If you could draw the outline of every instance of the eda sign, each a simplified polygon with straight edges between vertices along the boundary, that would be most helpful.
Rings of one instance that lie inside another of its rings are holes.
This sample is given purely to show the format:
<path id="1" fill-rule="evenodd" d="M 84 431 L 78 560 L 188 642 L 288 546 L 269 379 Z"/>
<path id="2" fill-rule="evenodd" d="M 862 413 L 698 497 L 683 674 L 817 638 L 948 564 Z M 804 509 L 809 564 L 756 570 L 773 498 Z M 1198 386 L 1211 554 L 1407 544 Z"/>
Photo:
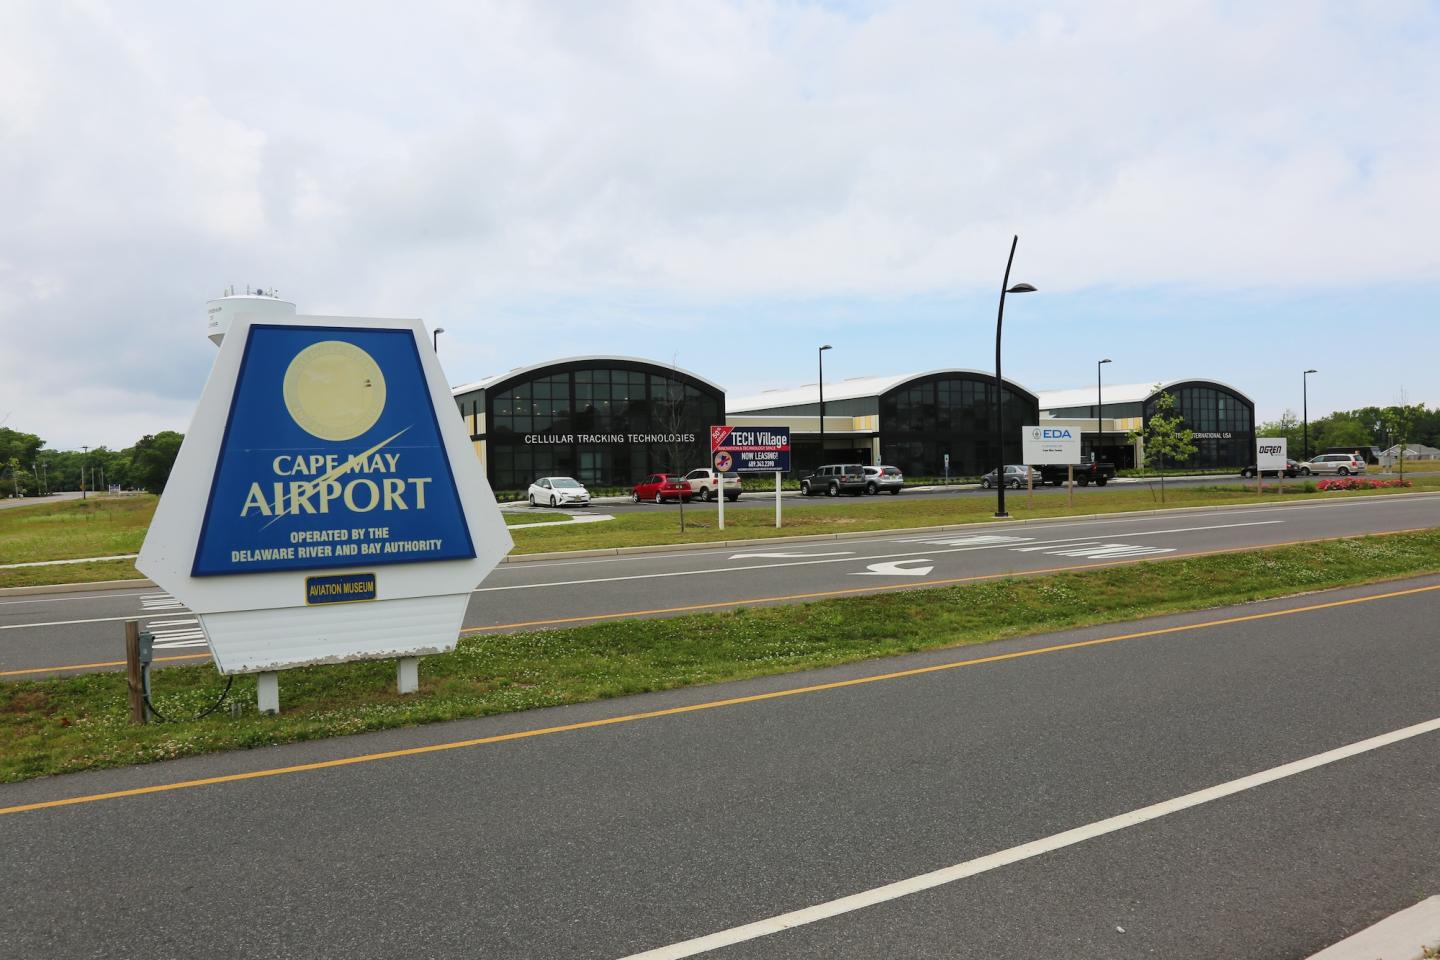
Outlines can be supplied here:
<path id="1" fill-rule="evenodd" d="M 1060 465 L 1079 464 L 1081 457 L 1080 429 L 1072 427 L 1050 426 L 1026 426 L 1022 428 L 1022 457 L 1026 465 Z"/>
<path id="2" fill-rule="evenodd" d="M 1257 459 L 1257 471 L 1285 471 L 1287 464 L 1287 439 L 1283 438 L 1257 438 L 1256 443 Z"/>
<path id="3" fill-rule="evenodd" d="M 513 545 L 420 320 L 241 315 L 232 320 L 137 561 L 139 569 L 196 613 L 222 673 L 266 672 L 299 665 L 381 657 L 408 657 L 453 650 L 471 592 Z"/>

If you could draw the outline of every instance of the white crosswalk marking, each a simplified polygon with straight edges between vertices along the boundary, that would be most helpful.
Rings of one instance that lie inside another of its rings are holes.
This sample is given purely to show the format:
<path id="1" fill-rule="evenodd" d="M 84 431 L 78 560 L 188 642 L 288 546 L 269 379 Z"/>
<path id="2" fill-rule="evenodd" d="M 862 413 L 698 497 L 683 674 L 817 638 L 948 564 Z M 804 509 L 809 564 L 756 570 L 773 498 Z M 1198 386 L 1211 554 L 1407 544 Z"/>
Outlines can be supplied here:
<path id="1" fill-rule="evenodd" d="M 1069 544 L 1042 547 L 1014 548 L 1016 552 L 1041 552 L 1047 555 L 1089 559 L 1109 559 L 1156 555 L 1175 552 L 1176 548 L 1165 548 L 1118 543 L 1098 542 Z"/>
<path id="2" fill-rule="evenodd" d="M 1035 538 L 998 535 L 980 535 L 962 535 L 946 537 L 933 537 L 898 539 L 890 542 L 948 546 L 982 546 L 1014 544 L 1032 542 Z"/>
<path id="3" fill-rule="evenodd" d="M 153 635 L 155 649 L 170 649 L 207 646 L 207 641 L 196 617 L 180 617 L 171 619 L 150 619 L 145 621 L 145 629 Z M 180 601 L 169 595 L 165 593 L 141 596 L 142 608 L 146 614 L 158 613 L 163 617 L 168 610 L 181 615 L 189 612 Z"/>

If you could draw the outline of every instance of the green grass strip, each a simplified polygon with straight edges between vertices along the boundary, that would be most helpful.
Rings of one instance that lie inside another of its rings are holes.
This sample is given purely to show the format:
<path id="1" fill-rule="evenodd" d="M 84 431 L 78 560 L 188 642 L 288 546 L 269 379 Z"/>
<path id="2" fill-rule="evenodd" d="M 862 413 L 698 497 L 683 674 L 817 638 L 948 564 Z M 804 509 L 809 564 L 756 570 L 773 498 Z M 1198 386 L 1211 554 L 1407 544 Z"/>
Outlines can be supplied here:
<path id="1" fill-rule="evenodd" d="M 281 676 L 282 715 L 268 718 L 253 713 L 254 679 L 237 677 L 233 697 L 248 708 L 239 718 L 222 713 L 198 722 L 133 726 L 126 721 L 125 679 L 114 673 L 0 683 L 0 781 L 154 761 L 226 749 L 245 748 L 544 707 L 777 673 L 1057 630 L 1440 571 L 1440 529 L 1417 534 L 1395 534 L 1137 564 L 1074 573 L 1012 578 L 948 587 L 655 620 L 624 621 L 569 629 L 464 638 L 454 653 L 424 658 L 418 695 L 397 696 L 393 660 L 288 670 Z M 155 672 L 156 704 L 169 715 L 194 714 L 214 699 L 223 682 L 210 666 L 175 666 Z"/>

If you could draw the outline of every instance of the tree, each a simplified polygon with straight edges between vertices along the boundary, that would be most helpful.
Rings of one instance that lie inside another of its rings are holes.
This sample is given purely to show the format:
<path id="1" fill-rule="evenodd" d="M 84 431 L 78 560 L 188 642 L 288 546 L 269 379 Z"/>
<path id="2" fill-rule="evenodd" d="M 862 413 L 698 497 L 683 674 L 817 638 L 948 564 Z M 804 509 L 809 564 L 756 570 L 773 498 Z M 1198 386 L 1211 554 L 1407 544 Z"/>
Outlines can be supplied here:
<path id="1" fill-rule="evenodd" d="M 1175 398 L 1169 392 L 1161 392 L 1156 399 L 1153 412 L 1147 420 L 1141 437 L 1143 444 L 1143 461 L 1145 466 L 1158 465 L 1161 483 L 1161 503 L 1165 502 L 1165 484 L 1164 471 L 1167 460 L 1171 463 L 1183 462 L 1193 455 L 1198 449 L 1194 442 L 1193 431 L 1183 426 L 1183 418 L 1175 412 L 1176 404 Z M 1138 435 L 1132 432 L 1129 441 L 1134 443 Z"/>
<path id="2" fill-rule="evenodd" d="M 1374 441 L 1374 436 L 1362 421 L 1346 414 L 1336 414 L 1312 426 L 1312 433 L 1318 437 L 1315 442 L 1316 447 L 1323 448 L 1327 447 L 1357 449 L 1370 446 Z M 1315 426 L 1319 428 L 1316 434 Z"/>
<path id="3" fill-rule="evenodd" d="M 132 483 L 152 493 L 159 494 L 164 489 L 183 439 L 180 433 L 173 431 L 163 431 L 157 434 L 143 436 L 130 450 L 130 478 Z"/>
<path id="4" fill-rule="evenodd" d="M 1417 422 L 1426 413 L 1423 404 L 1407 405 L 1402 404 L 1386 408 L 1382 414 L 1387 433 L 1400 450 L 1400 474 L 1403 479 L 1404 473 L 1404 451 Z"/>
<path id="5" fill-rule="evenodd" d="M 1304 432 L 1303 425 L 1293 410 L 1287 408 L 1278 421 L 1262 423 L 1257 428 L 1256 435 L 1260 437 L 1282 437 L 1286 439 L 1288 448 L 1293 451 L 1299 451 L 1303 444 Z"/>

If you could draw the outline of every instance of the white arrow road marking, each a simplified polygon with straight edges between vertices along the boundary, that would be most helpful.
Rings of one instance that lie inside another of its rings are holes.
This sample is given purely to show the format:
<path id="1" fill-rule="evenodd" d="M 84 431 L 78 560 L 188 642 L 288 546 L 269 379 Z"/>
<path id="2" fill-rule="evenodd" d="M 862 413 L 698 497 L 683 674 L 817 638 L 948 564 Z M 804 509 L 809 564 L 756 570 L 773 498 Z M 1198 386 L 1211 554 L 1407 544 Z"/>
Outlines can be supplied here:
<path id="1" fill-rule="evenodd" d="M 733 555 L 728 559 L 732 560 L 748 558 L 783 559 L 792 559 L 851 555 L 855 551 L 835 551 L 820 553 L 778 552 L 768 552 L 742 553 Z"/>
<path id="2" fill-rule="evenodd" d="M 926 558 L 917 558 L 913 559 L 869 564 L 867 570 L 854 573 L 854 575 L 911 576 L 925 576 L 933 571 L 934 566 L 912 567 L 907 567 L 906 564 L 925 563 L 933 562 Z"/>

